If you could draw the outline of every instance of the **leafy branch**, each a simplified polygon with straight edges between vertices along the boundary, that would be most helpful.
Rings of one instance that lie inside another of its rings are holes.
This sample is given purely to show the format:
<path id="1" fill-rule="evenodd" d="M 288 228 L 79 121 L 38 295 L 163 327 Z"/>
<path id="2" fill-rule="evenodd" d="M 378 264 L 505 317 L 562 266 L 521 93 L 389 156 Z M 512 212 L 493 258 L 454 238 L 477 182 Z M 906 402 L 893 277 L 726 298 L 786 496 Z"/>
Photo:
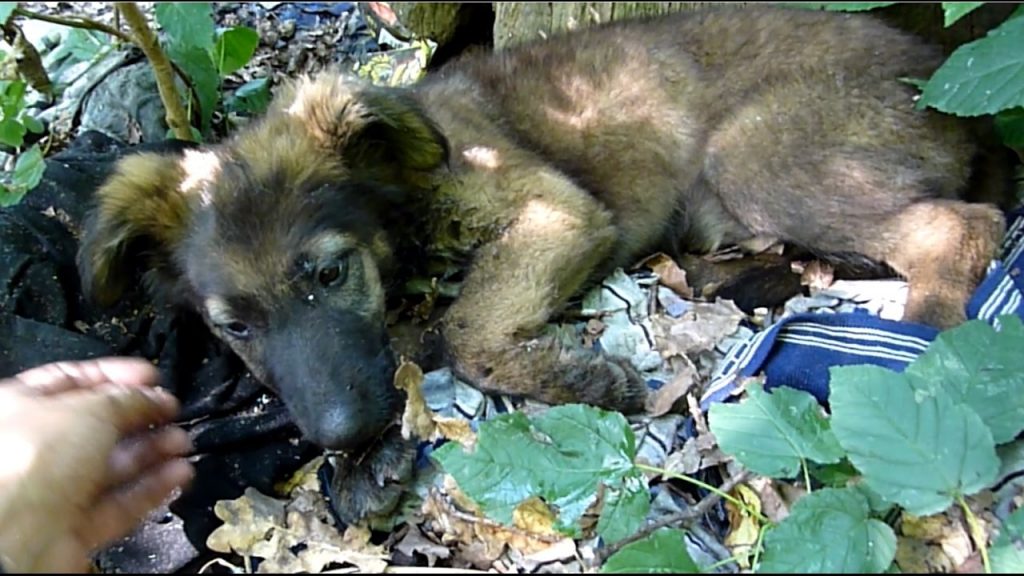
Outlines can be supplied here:
<path id="1" fill-rule="evenodd" d="M 132 41 L 140 47 L 152 65 L 161 99 L 165 107 L 167 124 L 177 138 L 183 140 L 193 140 L 187 115 L 174 82 L 173 69 L 168 58 L 160 47 L 158 40 L 134 2 L 117 2 L 116 6 L 127 24 L 133 33 Z"/>
<path id="2" fill-rule="evenodd" d="M 1018 393 L 1024 370 L 1024 323 L 1013 315 L 1002 318 L 999 331 L 978 319 L 942 333 L 919 358 L 899 374 L 876 366 L 849 366 L 832 368 L 829 414 L 806 392 L 780 387 L 769 393 L 756 384 L 749 387 L 742 403 L 712 405 L 708 425 L 723 451 L 746 468 L 716 489 L 696 479 L 637 462 L 633 430 L 620 414 L 579 405 L 561 406 L 533 416 L 513 412 L 482 423 L 472 452 L 451 441 L 434 452 L 432 457 L 487 518 L 507 526 L 526 503 L 547 505 L 551 529 L 566 536 L 584 537 L 580 522 L 588 509 L 599 513 L 596 531 L 607 545 L 596 554 L 603 571 L 700 571 L 687 552 L 681 536 L 718 501 L 726 498 L 757 523 L 758 541 L 748 553 L 756 572 L 885 572 L 895 560 L 897 538 L 890 524 L 901 509 L 918 517 L 941 513 L 959 504 L 986 571 L 1005 569 L 1014 549 L 1011 541 L 999 545 L 990 558 L 985 535 L 965 499 L 992 485 L 998 477 L 997 444 L 1011 441 L 1024 431 L 1024 398 Z M 809 490 L 777 525 L 728 494 L 754 473 L 778 479 L 802 478 Z M 694 484 L 712 491 L 690 509 L 648 521 L 650 508 L 645 472 Z"/>
<path id="3" fill-rule="evenodd" d="M 38 52 L 25 38 L 15 18 L 27 18 L 73 28 L 103 33 L 124 44 L 139 47 L 152 67 L 170 136 L 184 140 L 201 140 L 210 130 L 214 111 L 221 103 L 221 85 L 223 78 L 245 65 L 251 58 L 259 42 L 258 34 L 245 26 L 237 26 L 224 30 L 216 30 L 211 3 L 156 3 L 154 10 L 156 25 L 164 36 L 160 39 L 135 2 L 114 2 L 114 27 L 81 15 L 55 16 L 29 10 L 14 2 L 0 2 L 0 24 L 5 40 L 13 47 L 19 80 L 0 80 L 0 143 L 15 149 L 18 155 L 15 169 L 5 175 L 0 183 L 0 205 L 16 203 L 41 180 L 45 165 L 42 151 L 37 144 L 22 151 L 27 132 L 45 134 L 45 127 L 27 112 L 25 104 L 26 85 L 49 98 L 55 90 Z M 244 83 L 223 105 L 228 112 L 253 114 L 264 110 L 269 100 L 269 85 L 266 77 Z M 187 98 L 183 98 L 176 83 L 177 78 L 182 79 L 187 91 Z M 190 125 L 193 118 L 198 118 L 198 128 Z M 120 24 L 123 17 L 127 30 L 122 30 Z"/>
<path id="4" fill-rule="evenodd" d="M 636 533 L 610 545 L 597 552 L 598 561 L 602 563 L 625 547 L 633 543 L 647 538 L 660 529 L 673 526 L 686 527 L 703 516 L 716 504 L 723 498 L 728 499 L 743 508 L 747 508 L 741 502 L 737 501 L 727 494 L 737 486 L 747 481 L 751 474 L 747 471 L 742 471 L 728 479 L 718 488 L 713 490 L 696 504 L 688 509 L 665 516 L 649 524 Z M 638 465 L 638 467 L 652 472 L 667 473 L 675 477 L 692 480 L 686 476 L 672 474 L 663 469 Z M 768 520 L 758 513 L 751 513 L 767 524 Z"/>
<path id="5" fill-rule="evenodd" d="M 89 18 L 75 15 L 67 17 L 50 15 L 34 12 L 19 6 L 13 9 L 13 14 L 35 20 L 71 27 L 102 32 L 115 37 L 123 42 L 134 44 L 133 39 L 118 29 Z"/>

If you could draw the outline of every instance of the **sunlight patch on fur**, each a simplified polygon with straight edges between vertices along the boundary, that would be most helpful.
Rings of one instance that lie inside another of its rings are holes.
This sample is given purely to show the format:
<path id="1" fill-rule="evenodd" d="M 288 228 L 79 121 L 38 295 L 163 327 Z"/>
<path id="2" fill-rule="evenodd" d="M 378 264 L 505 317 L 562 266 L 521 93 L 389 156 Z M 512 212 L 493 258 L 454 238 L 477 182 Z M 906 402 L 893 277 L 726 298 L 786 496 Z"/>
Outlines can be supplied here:
<path id="1" fill-rule="evenodd" d="M 492 170 L 499 168 L 502 164 L 500 156 L 495 149 L 485 146 L 473 146 L 463 151 L 463 157 L 471 164 L 476 167 Z"/>
<path id="2" fill-rule="evenodd" d="M 534 199 L 527 203 L 519 218 L 520 229 L 539 235 L 546 235 L 554 232 L 558 232 L 581 226 L 580 219 L 567 211 L 544 201 Z"/>
<path id="3" fill-rule="evenodd" d="M 206 151 L 186 150 L 181 161 L 181 166 L 185 175 L 180 185 L 180 190 L 186 194 L 198 191 L 203 206 L 208 206 L 212 200 L 210 193 L 209 186 L 221 172 L 221 162 L 215 153 Z"/>

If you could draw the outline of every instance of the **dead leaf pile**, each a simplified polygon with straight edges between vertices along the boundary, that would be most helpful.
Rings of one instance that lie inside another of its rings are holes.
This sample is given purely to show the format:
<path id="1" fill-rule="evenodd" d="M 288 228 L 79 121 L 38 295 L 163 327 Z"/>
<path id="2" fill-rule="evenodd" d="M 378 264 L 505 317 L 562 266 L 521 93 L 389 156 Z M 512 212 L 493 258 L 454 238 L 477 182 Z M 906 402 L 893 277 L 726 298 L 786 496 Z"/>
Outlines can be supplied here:
<path id="1" fill-rule="evenodd" d="M 243 556 L 247 569 L 255 558 L 261 559 L 255 573 L 319 573 L 333 565 L 357 567 L 360 571 L 379 573 L 387 567 L 390 555 L 384 548 L 370 543 L 370 531 L 364 527 L 350 526 L 342 533 L 338 530 L 317 486 L 315 471 L 321 462 L 318 458 L 303 468 L 287 485 L 294 486 L 290 500 L 275 499 L 249 487 L 239 499 L 218 501 L 213 511 L 224 523 L 208 536 L 207 545 L 212 551 Z"/>
<path id="2" fill-rule="evenodd" d="M 482 570 L 490 569 L 499 560 L 510 566 L 518 561 L 539 563 L 538 558 L 555 556 L 560 559 L 569 545 L 574 552 L 576 547 L 573 539 L 557 535 L 552 529 L 553 517 L 545 504 L 537 499 L 528 500 L 519 506 L 515 512 L 516 520 L 514 526 L 505 526 L 482 516 L 452 482 L 450 478 L 445 478 L 444 490 L 433 490 L 425 500 L 422 510 L 424 518 L 423 529 L 452 551 L 452 567 L 469 567 Z"/>
<path id="3" fill-rule="evenodd" d="M 943 513 L 925 517 L 919 517 L 903 512 L 900 522 L 895 562 L 903 572 L 949 572 L 960 571 L 975 553 L 973 544 L 961 508 L 955 506 Z M 991 531 L 991 526 L 982 526 L 986 533 Z M 982 510 L 974 509 L 976 515 Z M 985 522 L 980 515 L 979 522 Z"/>

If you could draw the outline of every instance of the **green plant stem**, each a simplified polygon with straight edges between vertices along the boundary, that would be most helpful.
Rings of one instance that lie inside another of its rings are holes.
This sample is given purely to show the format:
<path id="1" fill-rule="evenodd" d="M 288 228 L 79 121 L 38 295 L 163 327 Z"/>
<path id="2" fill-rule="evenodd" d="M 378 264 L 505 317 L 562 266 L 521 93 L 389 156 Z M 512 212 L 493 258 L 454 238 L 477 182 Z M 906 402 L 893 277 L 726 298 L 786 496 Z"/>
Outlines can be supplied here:
<path id="1" fill-rule="evenodd" d="M 688 510 L 668 515 L 646 526 L 635 534 L 597 551 L 597 560 L 602 563 L 608 558 L 626 546 L 647 537 L 657 530 L 678 523 L 688 523 L 703 515 L 718 499 L 720 495 L 746 480 L 749 474 L 744 471 L 724 482 L 721 490 L 714 491 Z M 637 468 L 646 468 L 658 472 L 668 472 L 661 469 L 637 464 Z"/>
<path id="2" fill-rule="evenodd" d="M 979 523 L 962 495 L 958 495 L 957 500 L 963 511 L 971 533 L 972 538 L 981 556 L 985 574 L 991 574 L 991 568 L 984 534 Z"/>
<path id="3" fill-rule="evenodd" d="M 134 43 L 139 46 L 153 67 L 161 100 L 165 107 L 167 123 L 177 139 L 189 141 L 194 141 L 186 113 L 174 82 L 174 70 L 167 56 L 160 47 L 157 39 L 135 2 L 117 2 L 116 6 L 132 32 Z"/>
<path id="4" fill-rule="evenodd" d="M 700 571 L 704 573 L 709 573 L 722 566 L 726 565 L 730 563 L 734 563 L 739 564 L 739 556 L 734 555 L 723 559 L 713 563 L 705 567 L 702 567 Z"/>
<path id="5" fill-rule="evenodd" d="M 812 489 L 807 462 L 805 458 L 801 458 L 800 460 L 804 478 L 805 486 L 808 495 L 812 493 Z"/>
<path id="6" fill-rule="evenodd" d="M 755 544 L 754 553 L 750 565 L 750 569 L 756 571 L 756 569 L 759 564 L 761 555 L 763 551 L 763 544 L 764 536 L 767 530 L 763 525 L 758 534 L 758 538 Z"/>
<path id="7" fill-rule="evenodd" d="M 747 514 L 756 518 L 761 522 L 766 523 L 770 522 L 765 516 L 751 509 L 741 501 L 731 496 L 721 489 L 712 486 L 694 478 L 663 469 L 642 464 L 636 464 L 636 467 L 642 471 L 649 472 L 685 481 L 707 490 L 731 503 Z M 732 489 L 730 487 L 725 490 Z"/>
<path id="8" fill-rule="evenodd" d="M 14 9 L 14 14 L 31 19 L 48 22 L 65 26 L 90 30 L 100 31 L 113 36 L 126 43 L 131 43 L 132 39 L 128 36 L 119 30 L 97 21 L 84 17 L 76 16 L 64 17 L 42 14 L 19 7 Z"/>

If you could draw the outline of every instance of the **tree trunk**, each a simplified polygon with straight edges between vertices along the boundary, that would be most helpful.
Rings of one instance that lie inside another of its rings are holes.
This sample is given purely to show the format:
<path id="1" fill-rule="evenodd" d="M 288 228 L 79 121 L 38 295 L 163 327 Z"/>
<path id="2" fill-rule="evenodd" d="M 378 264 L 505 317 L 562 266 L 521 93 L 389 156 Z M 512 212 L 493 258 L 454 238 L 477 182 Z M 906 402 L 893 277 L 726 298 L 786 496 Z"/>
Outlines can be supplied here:
<path id="1" fill-rule="evenodd" d="M 438 43 L 440 51 L 456 52 L 470 43 L 484 43 L 493 36 L 494 47 L 500 48 L 535 39 L 543 39 L 555 33 L 600 23 L 639 16 L 691 10 L 714 4 L 748 5 L 752 2 L 528 2 L 448 3 L 390 2 L 391 7 L 401 23 L 419 37 L 429 38 Z M 947 29 L 944 25 L 941 3 L 901 3 L 897 5 L 867 12 L 878 16 L 894 25 L 939 43 L 948 53 L 964 43 L 984 36 L 986 32 L 1003 21 L 1017 7 L 1017 3 L 988 3 L 964 17 Z"/>
<path id="2" fill-rule="evenodd" d="M 537 2 L 495 2 L 494 44 L 496 48 L 514 45 L 526 41 L 547 37 L 554 33 L 584 27 L 598 23 L 626 19 L 637 16 L 654 15 L 689 10 L 717 3 L 711 2 L 558 2 L 551 3 Z M 749 2 L 730 3 L 744 6 Z"/>

